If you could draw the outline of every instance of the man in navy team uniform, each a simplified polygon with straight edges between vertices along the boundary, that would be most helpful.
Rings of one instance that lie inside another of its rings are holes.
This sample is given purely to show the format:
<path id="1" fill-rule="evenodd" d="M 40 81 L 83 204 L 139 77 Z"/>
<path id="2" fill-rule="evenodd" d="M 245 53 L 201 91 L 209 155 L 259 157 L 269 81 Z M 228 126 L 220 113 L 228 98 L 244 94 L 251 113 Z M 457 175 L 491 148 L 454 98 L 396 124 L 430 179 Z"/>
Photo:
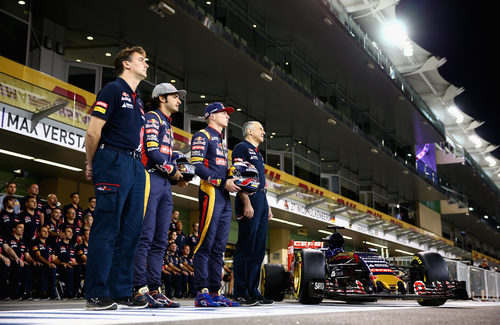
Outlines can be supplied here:
<path id="1" fill-rule="evenodd" d="M 229 115 L 235 109 L 231 107 L 224 107 L 222 103 L 216 102 L 205 106 L 204 117 L 207 122 L 208 126 L 193 135 L 191 145 L 191 161 L 196 167 L 195 174 L 201 178 L 199 192 L 200 230 L 199 241 L 194 251 L 194 267 L 195 271 L 194 284 L 197 295 L 195 299 L 195 307 L 211 307 L 222 306 L 235 307 L 239 305 L 218 293 L 221 285 L 221 271 L 223 263 L 223 256 L 229 234 L 232 211 L 229 192 L 236 192 L 241 189 L 234 184 L 235 180 L 227 178 L 228 167 L 227 148 L 223 138 L 222 130 L 228 125 Z"/>
<path id="2" fill-rule="evenodd" d="M 32 257 L 38 264 L 34 267 L 34 276 L 38 281 L 37 291 L 42 299 L 47 299 L 51 298 L 54 299 L 57 297 L 56 288 L 56 270 L 57 266 L 51 262 L 52 248 L 48 243 L 49 232 L 47 226 L 43 226 L 39 228 L 37 238 L 33 241 L 31 250 L 33 254 Z"/>
<path id="3" fill-rule="evenodd" d="M 186 95 L 186 90 L 178 90 L 172 85 L 168 83 L 163 83 L 156 86 L 153 90 L 152 96 L 155 101 L 156 109 L 145 114 L 146 124 L 143 137 L 144 147 L 143 162 L 150 177 L 150 192 L 141 234 L 135 257 L 134 268 L 134 296 L 136 300 L 147 302 L 149 308 L 162 307 L 177 307 L 181 305 L 173 302 L 161 292 L 162 259 L 165 254 L 166 244 L 173 206 L 171 181 L 176 181 L 179 186 L 183 187 L 188 186 L 173 161 L 172 154 L 174 143 L 173 132 L 171 124 L 171 115 L 179 110 L 179 106 Z"/>
<path id="4" fill-rule="evenodd" d="M 5 196 L 3 199 L 3 208 L 0 212 L 0 236 L 8 236 L 12 231 L 12 227 L 15 222 L 19 222 L 17 215 L 14 210 L 15 204 L 15 198 L 12 196 Z"/>
<path id="5" fill-rule="evenodd" d="M 179 258 L 180 262 L 179 265 L 182 271 L 181 276 L 181 291 L 184 295 L 185 299 L 189 297 L 194 298 L 195 294 L 193 284 L 194 275 L 193 260 L 191 254 L 189 245 L 185 245 L 182 249 L 182 254 Z"/>
<path id="6" fill-rule="evenodd" d="M 31 197 L 35 197 L 36 201 L 36 210 L 42 211 L 43 206 L 43 202 L 41 200 L 39 196 L 39 188 L 38 184 L 34 183 L 32 185 L 31 183 L 27 190 L 28 191 L 28 195 L 23 198 L 20 202 L 20 207 L 22 211 L 25 207 L 25 204 L 27 200 Z"/>
<path id="7" fill-rule="evenodd" d="M 265 171 L 263 158 L 257 147 L 264 141 L 265 130 L 258 121 L 252 121 L 244 124 L 243 133 L 245 140 L 235 146 L 232 154 L 233 164 L 239 162 L 249 162 L 257 169 L 259 176 L 259 186 L 256 192 L 251 196 L 244 192 L 239 192 L 235 200 L 235 212 L 238 218 L 238 239 L 234 255 L 233 265 L 234 273 L 234 294 L 236 301 L 243 305 L 272 304 L 273 301 L 263 297 L 259 290 L 260 270 L 265 253 L 267 234 L 268 219 L 272 218 L 272 213 L 267 201 Z"/>
<path id="8" fill-rule="evenodd" d="M 65 229 L 68 227 L 72 228 L 73 235 L 71 239 L 70 240 L 70 244 L 74 246 L 81 243 L 81 228 L 77 222 L 75 208 L 71 207 L 67 209 L 65 216 L 64 221 L 60 227 L 60 229 Z"/>
<path id="9" fill-rule="evenodd" d="M 194 250 L 198 243 L 199 229 L 199 222 L 198 224 L 197 222 L 192 224 L 192 231 L 188 237 L 188 241 L 187 239 L 188 244 L 190 247 L 190 256 L 192 257 Z"/>
<path id="10" fill-rule="evenodd" d="M 81 226 L 83 215 L 83 210 L 81 206 L 79 206 L 79 194 L 78 192 L 74 192 L 70 194 L 70 203 L 64 206 L 62 210 L 64 215 L 66 215 L 67 211 L 71 208 L 73 208 L 75 212 L 75 221 L 77 225 Z"/>
<path id="11" fill-rule="evenodd" d="M 17 186 L 15 182 L 9 182 L 7 185 L 6 189 L 6 193 L 4 193 L 0 194 L 0 211 L 4 209 L 4 206 L 3 201 L 5 197 L 10 196 L 14 197 L 15 201 L 14 206 L 14 213 L 19 214 L 21 209 L 19 208 L 21 208 L 19 200 L 16 199 L 15 196 L 17 190 Z"/>
<path id="12" fill-rule="evenodd" d="M 177 247 L 174 241 L 168 245 L 168 249 L 166 253 L 164 258 L 163 275 L 165 286 L 166 293 L 168 297 L 174 297 L 181 298 L 181 284 L 180 280 L 181 276 L 180 262 L 179 257 L 177 253 Z"/>
<path id="13" fill-rule="evenodd" d="M 63 228 L 61 241 L 58 242 L 53 249 L 53 256 L 52 256 L 54 264 L 57 265 L 57 272 L 60 276 L 60 281 L 64 282 L 65 286 L 63 297 L 69 299 L 74 298 L 74 275 L 75 277 L 74 267 L 78 265 L 75 260 L 74 250 L 74 246 L 70 242 L 73 236 L 73 232 L 71 226 L 66 226 L 66 228 Z"/>
<path id="14" fill-rule="evenodd" d="M 0 234 L 0 300 L 9 300 L 9 294 L 8 279 L 11 262 L 8 256 L 13 256 L 13 252 L 11 248 L 7 245 L 4 239 L 3 235 Z"/>
<path id="15" fill-rule="evenodd" d="M 27 246 L 23 240 L 24 224 L 20 223 L 13 226 L 11 234 L 5 238 L 5 242 L 10 248 L 11 253 L 9 256 L 11 260 L 9 279 L 9 294 L 11 299 L 30 299 L 31 295 L 32 285 L 30 266 L 28 262 L 29 252 Z"/>
<path id="16" fill-rule="evenodd" d="M 96 200 L 95 216 L 89 241 L 86 274 L 86 310 L 117 309 L 118 305 L 131 308 L 145 308 L 147 303 L 134 300 L 132 296 L 133 288 L 133 265 L 136 248 L 141 233 L 143 219 L 149 193 L 149 177 L 141 162 L 141 140 L 144 129 L 144 105 L 136 90 L 138 85 L 147 75 L 146 52 L 140 47 L 122 49 L 115 57 L 114 63 L 118 78 L 104 87 L 97 96 L 85 138 L 86 154 L 86 179 L 94 181 Z"/>
<path id="17" fill-rule="evenodd" d="M 94 197 L 90 197 L 88 200 L 89 203 L 88 208 L 83 211 L 82 216 L 85 217 L 86 215 L 90 215 L 93 217 L 94 217 L 94 213 L 96 205 L 96 198 Z"/>
<path id="18" fill-rule="evenodd" d="M 44 222 L 45 224 L 49 218 L 50 220 L 52 209 L 58 207 L 58 202 L 57 195 L 55 194 L 49 194 L 47 197 L 47 204 L 44 205 L 42 209 L 42 212 L 44 216 Z"/>
<path id="19" fill-rule="evenodd" d="M 61 216 L 62 212 L 60 208 L 58 207 L 57 207 L 52 209 L 50 215 L 50 219 L 46 220 L 45 226 L 47 226 L 49 234 L 47 241 L 53 248 L 55 243 L 59 240 L 60 234 Z"/>
<path id="20" fill-rule="evenodd" d="M 81 296 L 85 292 L 84 289 L 85 288 L 84 281 L 87 263 L 88 245 L 90 230 L 89 228 L 83 228 L 82 231 L 82 243 L 75 247 L 75 259 L 78 264 L 75 268 L 75 290 L 77 295 Z M 83 281 L 83 286 L 81 285 Z"/>
<path id="21" fill-rule="evenodd" d="M 29 245 L 35 238 L 37 233 L 37 229 L 42 225 L 42 219 L 43 213 L 42 215 L 41 209 L 37 209 L 37 202 L 35 197 L 28 197 L 25 202 L 25 209 L 20 213 L 18 217 L 21 223 L 25 224 L 24 225 L 23 241 Z"/>

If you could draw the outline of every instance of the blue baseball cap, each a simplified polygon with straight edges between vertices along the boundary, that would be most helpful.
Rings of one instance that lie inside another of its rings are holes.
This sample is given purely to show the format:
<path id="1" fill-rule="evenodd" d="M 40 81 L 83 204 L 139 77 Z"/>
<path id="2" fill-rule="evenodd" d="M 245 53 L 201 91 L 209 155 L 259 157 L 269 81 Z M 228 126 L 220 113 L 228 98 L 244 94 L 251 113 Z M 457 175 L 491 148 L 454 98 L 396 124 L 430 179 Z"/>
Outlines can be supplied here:
<path id="1" fill-rule="evenodd" d="M 221 103 L 219 102 L 215 102 L 206 106 L 205 110 L 204 111 L 204 118 L 206 119 L 212 114 L 214 114 L 220 112 L 225 111 L 229 114 L 230 114 L 235 111 L 233 107 L 223 107 L 225 106 Z"/>

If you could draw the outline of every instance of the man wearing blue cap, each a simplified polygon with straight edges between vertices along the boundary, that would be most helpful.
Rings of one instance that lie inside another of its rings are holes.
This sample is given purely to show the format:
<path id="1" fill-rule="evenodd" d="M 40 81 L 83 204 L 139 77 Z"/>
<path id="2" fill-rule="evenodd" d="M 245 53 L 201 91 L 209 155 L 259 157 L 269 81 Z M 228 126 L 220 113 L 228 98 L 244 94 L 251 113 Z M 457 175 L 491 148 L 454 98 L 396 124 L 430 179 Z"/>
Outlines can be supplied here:
<path id="1" fill-rule="evenodd" d="M 174 142 L 171 120 L 171 114 L 178 112 L 181 100 L 185 98 L 186 90 L 177 90 L 171 83 L 161 83 L 153 89 L 152 96 L 155 102 L 156 109 L 145 114 L 146 123 L 143 136 L 144 144 L 144 150 L 142 160 L 150 176 L 150 191 L 142 230 L 135 256 L 134 267 L 134 299 L 148 303 L 148 307 L 152 308 L 163 307 L 180 307 L 179 303 L 173 302 L 161 292 L 161 285 L 162 263 L 165 253 L 169 227 L 173 206 L 171 180 L 176 181 L 179 186 L 184 187 L 188 184 L 183 179 L 172 158 Z"/>
<path id="2" fill-rule="evenodd" d="M 196 168 L 195 172 L 201 179 L 199 193 L 199 206 L 200 214 L 198 243 L 194 250 L 194 286 L 197 293 L 194 306 L 201 307 L 215 307 L 220 306 L 235 307 L 239 305 L 218 293 L 221 285 L 221 272 L 223 265 L 223 256 L 229 234 L 232 211 L 229 192 L 236 192 L 241 189 L 234 184 L 234 179 L 227 179 L 228 163 L 227 148 L 223 140 L 222 130 L 228 125 L 229 115 L 235 110 L 231 107 L 224 107 L 222 103 L 216 102 L 205 107 L 204 116 L 208 126 L 193 135 L 191 143 L 191 162 Z"/>

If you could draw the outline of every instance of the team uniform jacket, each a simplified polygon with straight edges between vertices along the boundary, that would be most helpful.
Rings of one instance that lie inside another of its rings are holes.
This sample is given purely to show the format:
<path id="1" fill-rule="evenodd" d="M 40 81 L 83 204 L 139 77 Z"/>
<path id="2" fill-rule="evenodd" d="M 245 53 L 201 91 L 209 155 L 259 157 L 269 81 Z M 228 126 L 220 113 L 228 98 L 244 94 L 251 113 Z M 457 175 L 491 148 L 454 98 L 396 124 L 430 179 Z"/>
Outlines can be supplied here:
<path id="1" fill-rule="evenodd" d="M 228 162 L 227 155 L 228 151 L 223 141 L 221 133 L 209 126 L 199 131 L 193 135 L 191 147 L 191 162 L 196 168 L 195 173 L 202 179 L 208 182 L 215 187 L 224 188 L 226 182 L 228 166 Z"/>
<path id="2" fill-rule="evenodd" d="M 47 241 L 44 243 L 38 238 L 33 241 L 31 249 L 33 253 L 38 252 L 36 251 L 40 252 L 41 256 L 47 260 L 50 260 L 50 255 L 53 254 L 52 248 L 47 242 Z"/>
<path id="3" fill-rule="evenodd" d="M 166 116 L 158 109 L 155 110 L 147 113 L 146 112 L 145 117 L 146 122 L 143 137 L 144 141 L 142 161 L 145 166 L 147 171 L 151 173 L 156 173 L 163 176 L 164 175 L 172 176 L 176 173 L 177 169 L 174 164 L 172 158 L 172 154 L 174 143 L 173 131 L 171 125 L 171 118 Z"/>

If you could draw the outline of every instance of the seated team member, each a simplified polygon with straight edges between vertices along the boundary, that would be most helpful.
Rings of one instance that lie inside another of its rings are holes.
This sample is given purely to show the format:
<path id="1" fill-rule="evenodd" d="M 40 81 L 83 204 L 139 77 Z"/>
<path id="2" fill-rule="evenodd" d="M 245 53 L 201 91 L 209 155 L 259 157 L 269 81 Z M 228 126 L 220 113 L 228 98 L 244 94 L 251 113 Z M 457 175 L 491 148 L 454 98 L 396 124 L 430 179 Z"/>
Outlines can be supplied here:
<path id="1" fill-rule="evenodd" d="M 6 189 L 6 193 L 0 194 L 0 211 L 3 210 L 5 205 L 3 203 L 4 198 L 8 196 L 11 196 L 15 198 L 14 209 L 15 214 L 19 214 L 21 209 L 20 208 L 20 202 L 14 197 L 16 193 L 17 189 L 17 186 L 15 182 L 9 182 L 7 185 Z"/>
<path id="2" fill-rule="evenodd" d="M 60 236 L 61 215 L 62 213 L 61 209 L 58 207 L 52 209 L 50 215 L 50 219 L 46 220 L 45 226 L 47 226 L 49 234 L 49 236 L 47 240 L 49 244 L 53 247 L 55 247 L 53 245 L 59 240 Z"/>
<path id="3" fill-rule="evenodd" d="M 181 253 L 181 248 L 183 248 L 187 243 L 187 238 L 183 231 L 183 225 L 181 221 L 179 219 L 176 224 L 176 229 L 177 237 L 175 240 L 177 247 L 177 251 L 180 256 Z"/>
<path id="4" fill-rule="evenodd" d="M 52 248 L 48 243 L 49 232 L 47 226 L 43 226 L 39 228 L 37 238 L 33 241 L 31 250 L 33 254 L 32 258 L 38 263 L 40 263 L 35 266 L 33 275 L 37 280 L 37 284 L 36 288 L 38 293 L 42 299 L 54 299 L 57 297 L 56 288 L 56 265 L 50 261 L 50 257 L 52 254 Z"/>
<path id="5" fill-rule="evenodd" d="M 74 268 L 77 264 L 75 260 L 74 251 L 74 246 L 70 242 L 73 236 L 73 232 L 71 226 L 66 226 L 62 231 L 62 240 L 56 244 L 53 250 L 52 260 L 57 266 L 57 271 L 60 277 L 60 281 L 64 282 L 65 286 L 65 289 L 63 294 L 63 298 L 68 298 L 70 299 L 74 297 Z"/>
<path id="6" fill-rule="evenodd" d="M 23 241 L 29 245 L 33 239 L 35 239 L 37 229 L 43 224 L 43 214 L 40 209 L 37 209 L 37 202 L 35 197 L 28 197 L 25 202 L 25 210 L 20 213 L 18 217 L 20 222 L 24 224 Z"/>
<path id="7" fill-rule="evenodd" d="M 58 207 L 58 202 L 57 195 L 55 194 L 49 194 L 47 197 L 47 204 L 44 205 L 42 209 L 42 213 L 44 214 L 44 223 L 46 223 L 49 218 L 50 218 L 52 210 L 53 209 Z"/>
<path id="8" fill-rule="evenodd" d="M 78 226 L 81 226 L 83 213 L 83 209 L 78 205 L 79 201 L 79 194 L 78 192 L 74 192 L 70 194 L 70 203 L 64 206 L 62 210 L 65 216 L 69 208 L 73 208 L 75 212 L 75 221 Z"/>
<path id="9" fill-rule="evenodd" d="M 227 295 L 229 296 L 233 296 L 234 281 L 234 277 L 233 273 L 229 267 L 225 264 L 223 264 L 222 274 L 222 278 L 223 282 L 227 282 L 228 284 L 228 290 Z"/>
<path id="10" fill-rule="evenodd" d="M 27 192 L 28 190 L 28 195 L 23 198 L 20 202 L 20 206 L 21 210 L 25 209 L 26 204 L 25 204 L 27 200 L 31 197 L 35 197 L 36 201 L 36 210 L 41 211 L 43 207 L 43 203 L 40 198 L 38 194 L 39 194 L 39 188 L 38 184 L 34 183 L 28 187 Z"/>
<path id="11" fill-rule="evenodd" d="M 90 228 L 83 228 L 82 231 L 83 232 L 82 239 L 82 243 L 75 247 L 75 259 L 78 264 L 75 268 L 75 290 L 77 294 L 83 295 L 84 291 L 84 281 L 86 269 L 87 257 L 89 236 L 90 232 Z"/>
<path id="12" fill-rule="evenodd" d="M 180 280 L 181 273 L 182 271 L 179 266 L 179 257 L 177 253 L 177 245 L 173 242 L 169 244 L 168 249 L 165 255 L 163 270 L 166 272 L 163 272 L 164 277 L 165 289 L 167 297 L 171 298 L 175 296 L 177 298 L 182 297 L 181 293 Z"/>
<path id="13" fill-rule="evenodd" d="M 76 213 L 75 208 L 71 207 L 66 210 L 65 218 L 64 216 L 64 221 L 61 226 L 60 229 L 64 229 L 68 227 L 71 227 L 73 235 L 71 239 L 70 240 L 70 244 L 74 246 L 81 243 L 81 235 L 80 237 L 81 228 L 76 219 Z"/>
<path id="14" fill-rule="evenodd" d="M 3 208 L 0 214 L 0 236 L 8 236 L 12 230 L 12 226 L 14 222 L 19 222 L 17 215 L 14 210 L 15 204 L 15 198 L 12 196 L 5 196 L 3 199 Z"/>
<path id="15" fill-rule="evenodd" d="M 8 279 L 11 262 L 8 256 L 13 254 L 12 250 L 6 243 L 3 236 L 0 234 L 0 300 L 5 300 L 9 299 L 9 294 Z"/>
<path id="16" fill-rule="evenodd" d="M 182 255 L 179 257 L 180 261 L 179 266 L 182 271 L 181 276 L 181 292 L 184 296 L 186 298 L 190 297 L 194 299 L 195 295 L 193 284 L 194 272 L 193 263 L 193 259 L 190 253 L 190 245 L 185 245 L 182 249 Z"/>
<path id="17" fill-rule="evenodd" d="M 93 221 L 93 216 L 90 214 L 88 214 L 83 217 L 83 222 L 81 227 L 81 231 L 82 233 L 84 229 L 90 229 L 92 225 Z"/>
<path id="18" fill-rule="evenodd" d="M 192 231 L 190 235 L 188 237 L 188 244 L 190 247 L 190 251 L 191 257 L 194 250 L 198 243 L 198 237 L 199 223 L 193 223 L 192 226 Z"/>
<path id="19" fill-rule="evenodd" d="M 83 211 L 82 215 L 83 219 L 86 215 L 92 215 L 90 216 L 94 217 L 94 212 L 96 204 L 96 199 L 95 197 L 91 197 L 88 199 L 89 205 L 88 203 L 88 208 Z"/>
<path id="20" fill-rule="evenodd" d="M 22 239 L 24 230 L 24 224 L 19 223 L 13 226 L 11 235 L 6 238 L 5 242 L 9 247 L 8 253 L 11 260 L 9 279 L 9 295 L 11 299 L 30 299 L 32 287 L 30 267 L 27 257 L 29 256 L 28 248 Z"/>

